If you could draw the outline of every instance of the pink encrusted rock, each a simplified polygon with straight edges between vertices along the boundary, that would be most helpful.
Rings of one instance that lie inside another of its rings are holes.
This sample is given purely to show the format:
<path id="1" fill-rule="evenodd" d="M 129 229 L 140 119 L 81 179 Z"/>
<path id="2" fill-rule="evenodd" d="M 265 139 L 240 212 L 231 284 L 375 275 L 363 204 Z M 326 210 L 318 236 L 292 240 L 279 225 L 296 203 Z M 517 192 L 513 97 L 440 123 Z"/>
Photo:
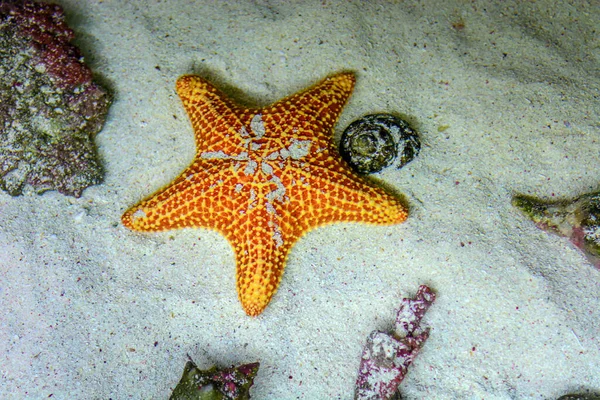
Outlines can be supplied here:
<path id="1" fill-rule="evenodd" d="M 26 0 L 0 0 L 0 188 L 13 196 L 29 192 L 42 193 L 48 190 L 56 190 L 66 195 L 80 197 L 85 188 L 102 182 L 103 170 L 94 145 L 94 137 L 102 129 L 111 100 L 107 91 L 93 81 L 91 70 L 85 65 L 78 49 L 70 43 L 74 36 L 73 31 L 67 26 L 62 8 L 56 5 Z"/>
<path id="2" fill-rule="evenodd" d="M 221 369 L 214 367 L 207 370 L 200 370 L 194 362 L 190 360 L 185 365 L 184 372 L 178 384 L 171 395 L 170 400 L 250 400 L 250 389 L 253 384 L 260 365 L 258 362 L 254 363 L 246 364 L 240 366 Z"/>
<path id="3" fill-rule="evenodd" d="M 71 89 L 82 84 L 91 82 L 92 78 L 91 70 L 84 64 L 79 49 L 70 43 L 74 38 L 74 32 L 67 26 L 62 8 L 58 5 L 24 0 L 0 0 L 0 12 L 13 19 L 20 35 L 29 38 L 31 45 L 36 51 L 34 57 L 40 68 L 44 69 L 61 89 Z"/>
<path id="4" fill-rule="evenodd" d="M 369 336 L 363 352 L 359 370 L 359 374 L 356 384 L 355 399 L 366 400 L 379 400 L 392 399 L 398 391 L 399 385 L 404 378 L 410 365 L 429 336 L 429 328 L 421 327 L 421 321 L 426 311 L 435 300 L 435 295 L 428 286 L 422 285 L 418 290 L 414 299 L 404 298 L 397 313 L 394 333 L 390 334 L 379 331 L 373 331 Z"/>

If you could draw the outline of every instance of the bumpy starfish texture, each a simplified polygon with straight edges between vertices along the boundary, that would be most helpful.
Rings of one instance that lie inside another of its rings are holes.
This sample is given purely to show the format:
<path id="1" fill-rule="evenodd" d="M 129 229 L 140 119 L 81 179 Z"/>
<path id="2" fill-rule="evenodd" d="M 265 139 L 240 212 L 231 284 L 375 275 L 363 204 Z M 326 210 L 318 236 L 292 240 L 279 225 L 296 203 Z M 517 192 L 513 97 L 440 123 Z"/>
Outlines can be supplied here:
<path id="1" fill-rule="evenodd" d="M 335 222 L 351 221 L 378 224 L 393 224 L 403 222 L 407 216 L 407 210 L 395 197 L 362 179 L 339 157 L 332 140 L 333 128 L 354 87 L 355 79 L 351 73 L 342 73 L 326 79 L 311 88 L 260 109 L 244 108 L 234 103 L 205 80 L 197 76 L 182 76 L 177 82 L 176 88 L 191 121 L 195 134 L 197 150 L 193 164 L 168 186 L 130 209 L 121 218 L 127 228 L 139 231 L 159 231 L 190 227 L 215 229 L 224 235 L 232 245 L 236 256 L 238 297 L 246 313 L 254 317 L 263 311 L 278 288 L 290 249 L 303 234 L 316 227 Z"/>

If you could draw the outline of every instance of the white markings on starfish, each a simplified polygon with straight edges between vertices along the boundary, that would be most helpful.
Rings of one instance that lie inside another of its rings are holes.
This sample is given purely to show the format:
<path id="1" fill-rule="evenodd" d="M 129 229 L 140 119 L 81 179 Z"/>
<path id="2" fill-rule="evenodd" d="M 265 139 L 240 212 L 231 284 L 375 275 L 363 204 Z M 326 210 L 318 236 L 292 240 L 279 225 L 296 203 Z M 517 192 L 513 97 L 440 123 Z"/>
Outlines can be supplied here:
<path id="1" fill-rule="evenodd" d="M 282 233 L 279 227 L 279 225 L 275 224 L 274 225 L 274 229 L 273 238 L 275 242 L 276 247 L 278 247 L 282 246 L 284 242 L 283 243 Z"/>
<path id="2" fill-rule="evenodd" d="M 312 142 L 311 140 L 296 140 L 294 139 L 291 144 L 288 148 L 291 158 L 295 160 L 299 160 L 309 154 L 310 149 Z"/>
<path id="3" fill-rule="evenodd" d="M 280 178 L 275 175 L 272 175 L 270 181 L 276 185 L 276 189 L 272 190 L 271 192 L 267 193 L 265 197 L 270 201 L 278 201 L 282 202 L 287 199 L 286 195 L 286 189 L 282 182 Z"/>
<path id="4" fill-rule="evenodd" d="M 225 151 L 219 150 L 221 151 L 210 151 L 204 152 L 200 154 L 200 158 L 207 159 L 230 159 L 242 161 L 248 159 L 248 153 L 246 152 L 242 152 L 236 156 L 233 156 L 224 152 Z"/>
<path id="5" fill-rule="evenodd" d="M 242 168 L 245 175 L 249 177 L 257 177 L 258 172 L 265 177 L 260 181 L 270 183 L 272 189 L 264 195 L 264 207 L 269 216 L 268 226 L 272 231 L 272 239 L 277 248 L 284 244 L 281 228 L 277 222 L 281 215 L 277 212 L 276 203 L 284 203 L 290 199 L 286 194 L 286 189 L 281 179 L 277 174 L 274 168 L 275 164 L 279 169 L 283 169 L 289 160 L 297 162 L 309 154 L 313 142 L 309 140 L 292 139 L 287 146 L 282 147 L 263 157 L 256 153 L 264 145 L 255 141 L 263 139 L 266 134 L 266 128 L 261 113 L 253 115 L 249 127 L 243 126 L 238 131 L 242 142 L 241 146 L 248 151 L 243 151 L 238 154 L 229 154 L 221 150 L 217 151 L 207 151 L 200 154 L 200 158 L 211 160 L 233 160 L 238 161 L 232 166 L 235 172 Z M 259 186 L 250 188 L 247 209 L 238 210 L 241 215 L 258 206 L 259 197 L 256 191 L 263 186 Z M 237 195 L 243 192 L 244 184 L 235 184 L 234 191 Z M 295 184 L 309 185 L 301 176 L 300 181 Z M 294 128 L 295 133 L 298 128 Z M 301 162 L 300 166 L 305 165 Z M 217 185 L 213 184 L 211 188 Z"/>
<path id="6" fill-rule="evenodd" d="M 147 217 L 147 215 L 144 210 L 140 209 L 137 209 L 132 215 L 132 219 L 134 220 L 139 218 L 143 218 Z"/>
<path id="7" fill-rule="evenodd" d="M 286 148 L 282 148 L 267 155 L 265 158 L 270 161 L 275 160 L 280 160 L 282 161 L 290 158 L 294 160 L 299 160 L 309 154 L 312 141 L 310 140 L 301 140 L 293 139 L 290 145 Z"/>
<path id="8" fill-rule="evenodd" d="M 279 247 L 283 245 L 283 239 L 281 230 L 278 224 L 272 220 L 270 220 L 267 225 L 273 229 L 273 233 L 272 237 L 276 247 Z"/>
<path id="9" fill-rule="evenodd" d="M 263 161 L 262 163 L 261 161 L 261 168 L 262 172 L 266 175 L 272 175 L 273 173 L 273 167 L 267 163 Z"/>
<path id="10" fill-rule="evenodd" d="M 245 169 L 244 168 L 244 172 L 247 176 L 254 175 L 256 171 L 257 166 L 257 162 L 251 159 L 250 159 Z"/>
<path id="11" fill-rule="evenodd" d="M 257 139 L 261 139 L 264 135 L 266 131 L 265 128 L 263 119 L 261 114 L 256 114 L 252 119 L 250 123 L 250 127 L 254 133 L 254 134 Z"/>
<path id="12" fill-rule="evenodd" d="M 245 126 L 243 126 L 240 128 L 239 135 L 243 138 L 247 138 L 249 135 L 248 131 L 247 131 Z"/>

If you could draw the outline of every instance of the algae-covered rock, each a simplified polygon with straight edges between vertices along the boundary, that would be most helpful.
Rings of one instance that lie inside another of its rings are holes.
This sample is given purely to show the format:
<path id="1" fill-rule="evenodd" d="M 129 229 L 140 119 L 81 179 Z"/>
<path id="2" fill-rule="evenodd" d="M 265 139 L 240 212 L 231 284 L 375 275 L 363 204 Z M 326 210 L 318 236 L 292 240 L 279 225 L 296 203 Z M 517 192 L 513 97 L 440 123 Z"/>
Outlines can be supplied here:
<path id="1" fill-rule="evenodd" d="M 26 1 L 0 1 L 0 187 L 10 194 L 16 196 L 29 189 L 39 193 L 49 190 L 57 190 L 61 193 L 78 197 L 86 187 L 100 183 L 103 177 L 103 172 L 96 153 L 93 138 L 103 126 L 110 102 L 110 98 L 105 90 L 92 81 L 91 70 L 85 65 L 77 48 L 70 44 L 74 36 L 66 24 L 61 6 Z"/>
<path id="2" fill-rule="evenodd" d="M 513 198 L 512 204 L 519 209 L 542 229 L 569 238 L 574 245 L 581 249 L 591 263 L 600 269 L 600 192 L 586 194 L 574 199 L 551 202 L 547 202 L 530 196 L 518 195 Z"/>
<path id="3" fill-rule="evenodd" d="M 207 370 L 200 370 L 193 361 L 188 361 L 185 366 L 184 372 L 180 381 L 171 395 L 170 400 L 246 400 L 250 399 L 250 388 L 253 384 L 254 378 L 258 372 L 259 367 L 259 363 L 252 363 L 230 368 L 220 369 L 213 367 Z"/>

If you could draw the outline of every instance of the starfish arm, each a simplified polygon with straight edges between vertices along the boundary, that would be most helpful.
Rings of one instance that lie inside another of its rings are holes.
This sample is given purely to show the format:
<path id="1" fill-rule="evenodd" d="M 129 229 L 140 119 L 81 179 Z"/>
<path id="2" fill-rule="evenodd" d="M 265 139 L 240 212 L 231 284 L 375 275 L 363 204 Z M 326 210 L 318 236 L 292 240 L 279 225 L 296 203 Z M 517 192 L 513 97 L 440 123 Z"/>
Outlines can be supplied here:
<path id="1" fill-rule="evenodd" d="M 238 296 L 244 310 L 250 316 L 257 316 L 264 310 L 277 290 L 283 274 L 287 257 L 290 249 L 299 236 L 281 226 L 281 220 L 267 210 L 264 205 L 259 204 L 239 218 L 235 224 L 228 228 L 225 235 L 233 246 L 236 258 L 236 275 Z"/>
<path id="2" fill-rule="evenodd" d="M 408 210 L 398 199 L 381 188 L 368 183 L 355 174 L 317 167 L 313 165 L 310 172 L 305 171 L 297 172 L 293 179 L 296 183 L 290 190 L 290 204 L 288 208 L 298 221 L 308 227 L 320 226 L 335 222 L 359 222 L 380 225 L 389 225 L 404 222 L 408 215 Z"/>
<path id="3" fill-rule="evenodd" d="M 240 116 L 251 113 L 253 110 L 241 108 L 207 81 L 198 76 L 186 75 L 177 79 L 176 90 L 188 115 L 195 133 L 195 138 L 198 154 L 211 152 L 225 154 L 234 154 L 243 151 L 239 133 L 244 128 Z"/>
<path id="4" fill-rule="evenodd" d="M 270 128 L 266 130 L 272 133 L 274 137 L 281 135 L 282 127 L 293 128 L 293 138 L 297 140 L 304 140 L 308 139 L 319 142 L 320 146 L 330 142 L 331 131 L 354 88 L 355 78 L 352 73 L 342 73 L 327 78 L 306 90 L 283 99 L 261 110 L 264 115 L 265 125 Z"/>
<path id="5" fill-rule="evenodd" d="M 230 222 L 234 206 L 233 199 L 244 195 L 236 192 L 236 179 L 232 171 L 236 168 L 231 161 L 223 160 L 210 162 L 202 160 L 193 164 L 168 186 L 125 212 L 122 217 L 122 222 L 125 227 L 138 231 L 159 231 L 189 227 L 200 227 L 212 229 L 222 232 Z"/>

